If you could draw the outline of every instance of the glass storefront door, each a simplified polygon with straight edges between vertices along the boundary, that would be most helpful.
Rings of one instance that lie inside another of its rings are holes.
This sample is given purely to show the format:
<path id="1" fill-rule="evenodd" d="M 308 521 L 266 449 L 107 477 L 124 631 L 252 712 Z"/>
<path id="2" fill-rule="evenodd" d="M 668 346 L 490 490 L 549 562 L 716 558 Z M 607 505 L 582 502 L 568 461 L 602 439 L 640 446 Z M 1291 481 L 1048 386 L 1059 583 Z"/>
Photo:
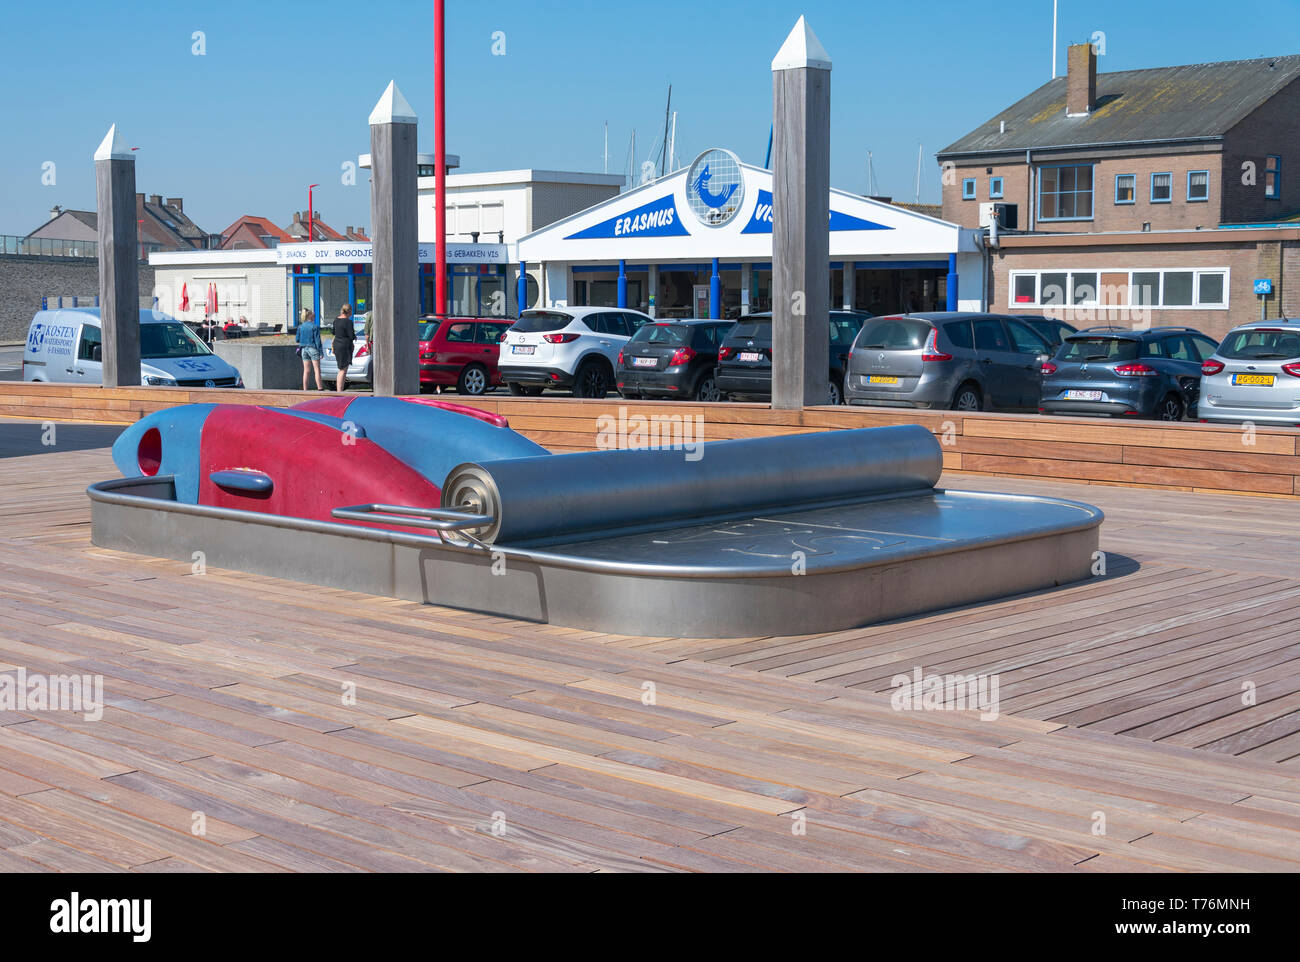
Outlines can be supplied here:
<path id="1" fill-rule="evenodd" d="M 312 310 L 319 317 L 319 311 L 316 294 L 317 290 L 316 277 L 312 276 L 294 275 L 294 289 L 292 327 L 297 328 L 301 318 L 301 312 L 304 308 Z"/>
<path id="2" fill-rule="evenodd" d="M 338 316 L 343 305 L 351 303 L 349 274 L 320 274 L 318 278 L 318 291 L 320 308 L 317 313 L 324 326 L 332 325 L 333 319 Z"/>

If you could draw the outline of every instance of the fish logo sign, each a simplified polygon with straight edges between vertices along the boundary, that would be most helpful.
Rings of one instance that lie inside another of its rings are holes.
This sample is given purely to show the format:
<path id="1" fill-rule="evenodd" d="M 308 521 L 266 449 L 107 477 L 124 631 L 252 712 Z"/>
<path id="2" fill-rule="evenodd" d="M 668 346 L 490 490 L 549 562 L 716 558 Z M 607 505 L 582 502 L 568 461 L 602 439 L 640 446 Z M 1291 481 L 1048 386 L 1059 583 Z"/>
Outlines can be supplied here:
<path id="1" fill-rule="evenodd" d="M 687 177 L 687 196 L 690 208 L 698 220 L 710 227 L 723 226 L 735 218 L 741 208 L 745 195 L 743 171 L 738 158 L 729 151 L 715 148 L 703 152 L 692 164 Z"/>
<path id="2" fill-rule="evenodd" d="M 692 186 L 701 199 L 712 209 L 719 209 L 725 206 L 740 184 L 735 182 L 728 185 L 725 192 L 719 195 L 713 194 L 707 187 L 712 175 L 710 167 L 707 163 L 698 175 Z"/>

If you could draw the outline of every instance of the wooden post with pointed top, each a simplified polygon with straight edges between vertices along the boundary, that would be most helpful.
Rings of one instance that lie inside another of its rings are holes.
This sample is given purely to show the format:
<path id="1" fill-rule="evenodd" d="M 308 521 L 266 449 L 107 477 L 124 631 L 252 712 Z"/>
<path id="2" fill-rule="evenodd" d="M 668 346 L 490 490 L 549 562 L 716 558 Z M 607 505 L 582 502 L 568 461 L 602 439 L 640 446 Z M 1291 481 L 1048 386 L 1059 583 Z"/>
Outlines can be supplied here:
<path id="1" fill-rule="evenodd" d="M 802 16 L 773 61 L 773 271 L 772 284 L 773 330 L 772 407 L 788 410 L 829 403 L 829 224 L 830 58 Z"/>
<path id="2" fill-rule="evenodd" d="M 419 294 L 417 226 L 417 116 L 392 81 L 369 117 L 372 164 L 371 201 L 373 252 L 373 296 L 372 315 L 373 388 L 376 395 L 410 395 L 419 394 L 418 339 Z"/>
<path id="3" fill-rule="evenodd" d="M 139 273 L 134 156 L 113 124 L 94 155 L 96 177 L 102 374 L 102 385 L 108 387 L 141 386 Z"/>

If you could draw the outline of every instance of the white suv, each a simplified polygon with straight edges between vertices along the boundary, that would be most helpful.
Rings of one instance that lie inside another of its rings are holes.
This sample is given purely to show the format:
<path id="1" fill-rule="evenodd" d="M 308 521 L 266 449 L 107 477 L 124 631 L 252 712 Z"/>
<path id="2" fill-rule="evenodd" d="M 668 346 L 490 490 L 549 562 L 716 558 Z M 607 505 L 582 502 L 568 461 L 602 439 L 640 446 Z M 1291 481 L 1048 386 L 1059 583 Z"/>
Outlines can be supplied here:
<path id="1" fill-rule="evenodd" d="M 575 397 L 604 398 L 615 386 L 614 370 L 620 350 L 642 325 L 651 322 L 651 318 L 639 312 L 620 308 L 584 307 L 558 307 L 525 311 L 507 333 L 501 347 L 498 366 L 511 394 L 539 395 L 546 388 L 571 388 Z"/>

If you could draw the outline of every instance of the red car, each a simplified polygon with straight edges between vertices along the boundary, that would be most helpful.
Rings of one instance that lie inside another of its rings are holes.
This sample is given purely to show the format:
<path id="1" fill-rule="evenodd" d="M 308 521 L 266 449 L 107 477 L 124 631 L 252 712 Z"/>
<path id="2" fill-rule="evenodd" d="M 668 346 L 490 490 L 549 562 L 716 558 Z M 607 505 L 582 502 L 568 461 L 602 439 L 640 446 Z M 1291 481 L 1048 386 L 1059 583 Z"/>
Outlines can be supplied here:
<path id="1" fill-rule="evenodd" d="M 421 389 L 454 386 L 461 395 L 479 395 L 503 383 L 498 367 L 500 341 L 513 322 L 509 319 L 456 317 L 446 318 L 427 316 L 420 319 L 419 365 Z"/>

